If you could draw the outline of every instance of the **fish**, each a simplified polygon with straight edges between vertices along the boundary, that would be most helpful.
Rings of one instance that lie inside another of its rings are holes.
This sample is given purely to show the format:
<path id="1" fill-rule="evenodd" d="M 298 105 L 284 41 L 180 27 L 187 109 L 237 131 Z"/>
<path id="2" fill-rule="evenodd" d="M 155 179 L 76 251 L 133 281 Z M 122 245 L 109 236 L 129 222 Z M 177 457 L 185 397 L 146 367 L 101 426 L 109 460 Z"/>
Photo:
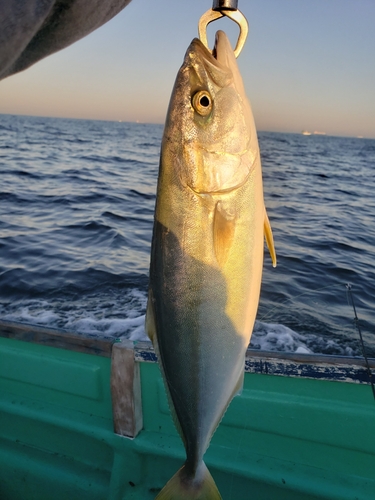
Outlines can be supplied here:
<path id="1" fill-rule="evenodd" d="M 186 450 L 186 460 L 182 467 L 167 483 L 157 496 L 157 500 L 220 499 L 220 493 L 202 458 L 231 400 L 243 387 L 245 354 L 249 344 L 259 302 L 265 238 L 275 267 L 276 261 L 272 232 L 264 204 L 260 155 L 255 124 L 234 53 L 225 32 L 217 31 L 213 53 L 196 37 L 188 48 L 182 65 L 177 75 L 168 110 L 162 140 L 151 252 L 148 300 L 146 316 L 146 331 L 154 346 L 160 365 L 173 418 Z"/>

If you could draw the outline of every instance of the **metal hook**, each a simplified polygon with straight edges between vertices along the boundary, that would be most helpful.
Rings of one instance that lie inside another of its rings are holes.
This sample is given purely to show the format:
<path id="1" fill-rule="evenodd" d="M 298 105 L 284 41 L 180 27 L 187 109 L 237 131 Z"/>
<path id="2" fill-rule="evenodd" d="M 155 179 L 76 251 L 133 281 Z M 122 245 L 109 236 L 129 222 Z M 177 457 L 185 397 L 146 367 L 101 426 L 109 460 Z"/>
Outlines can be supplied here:
<path id="1" fill-rule="evenodd" d="M 209 50 L 207 38 L 207 28 L 208 24 L 224 16 L 228 17 L 237 23 L 240 29 L 240 33 L 234 52 L 236 58 L 238 57 L 242 50 L 247 38 L 249 28 L 248 27 L 248 23 L 244 15 L 238 10 L 226 10 L 218 11 L 210 9 L 205 13 L 201 16 L 198 25 L 198 29 L 199 37 L 201 41 L 205 46 Z"/>

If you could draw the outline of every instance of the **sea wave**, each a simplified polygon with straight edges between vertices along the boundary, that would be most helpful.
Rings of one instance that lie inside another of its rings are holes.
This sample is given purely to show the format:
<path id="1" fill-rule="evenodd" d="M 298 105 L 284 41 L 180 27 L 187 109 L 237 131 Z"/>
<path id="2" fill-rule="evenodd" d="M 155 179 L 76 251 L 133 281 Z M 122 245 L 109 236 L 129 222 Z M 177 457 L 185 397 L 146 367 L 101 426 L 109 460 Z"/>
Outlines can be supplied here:
<path id="1" fill-rule="evenodd" d="M 6 116 L 2 115 L 0 129 L 0 164 L 2 171 L 0 196 L 0 318 L 59 328 L 90 336 L 132 336 L 143 339 L 150 249 L 162 126 L 111 122 Z M 347 355 L 360 354 L 358 335 L 353 324 L 353 312 L 348 304 L 346 284 L 350 282 L 369 354 L 375 356 L 375 325 L 374 318 L 375 276 L 373 268 L 375 241 L 375 209 L 374 194 L 375 141 L 359 139 L 272 133 L 259 133 L 263 166 L 265 201 L 273 230 L 279 266 L 274 270 L 266 252 L 259 310 L 251 344 L 258 349 Z"/>

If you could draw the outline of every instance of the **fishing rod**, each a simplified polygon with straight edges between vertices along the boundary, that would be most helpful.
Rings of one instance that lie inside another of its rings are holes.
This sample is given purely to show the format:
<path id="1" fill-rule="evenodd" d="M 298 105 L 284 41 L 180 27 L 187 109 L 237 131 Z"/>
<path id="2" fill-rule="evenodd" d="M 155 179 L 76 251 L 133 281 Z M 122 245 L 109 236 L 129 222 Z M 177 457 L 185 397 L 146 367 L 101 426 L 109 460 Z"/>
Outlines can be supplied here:
<path id="1" fill-rule="evenodd" d="M 373 394 L 375 401 L 375 389 L 372 372 L 369 363 L 367 356 L 364 342 L 361 330 L 359 323 L 359 319 L 357 314 L 353 296 L 352 291 L 352 286 L 348 283 L 346 286 L 348 297 L 349 302 L 349 298 L 353 309 L 354 315 L 354 321 L 359 335 L 362 351 L 366 366 L 367 371 Z"/>

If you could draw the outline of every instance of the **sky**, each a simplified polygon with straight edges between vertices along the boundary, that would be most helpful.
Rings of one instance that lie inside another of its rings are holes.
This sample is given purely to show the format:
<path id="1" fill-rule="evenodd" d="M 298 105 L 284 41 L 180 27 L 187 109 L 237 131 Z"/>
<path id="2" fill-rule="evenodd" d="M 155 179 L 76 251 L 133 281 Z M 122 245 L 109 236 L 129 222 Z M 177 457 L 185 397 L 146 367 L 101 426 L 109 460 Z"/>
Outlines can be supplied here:
<path id="1" fill-rule="evenodd" d="M 250 29 L 246 44 L 238 60 L 258 130 L 289 132 L 318 131 L 333 135 L 375 137 L 375 0 L 239 0 L 238 5 L 248 20 Z M 0 81 L 0 113 L 61 117 L 163 123 L 175 78 L 189 43 L 197 34 L 198 21 L 202 14 L 212 7 L 212 0 L 132 0 L 128 7 L 101 28 L 67 48 L 44 59 L 25 71 Z M 209 41 L 212 46 L 216 29 L 225 29 L 234 46 L 239 29 L 233 21 L 225 19 L 211 23 L 208 28 Z"/>

